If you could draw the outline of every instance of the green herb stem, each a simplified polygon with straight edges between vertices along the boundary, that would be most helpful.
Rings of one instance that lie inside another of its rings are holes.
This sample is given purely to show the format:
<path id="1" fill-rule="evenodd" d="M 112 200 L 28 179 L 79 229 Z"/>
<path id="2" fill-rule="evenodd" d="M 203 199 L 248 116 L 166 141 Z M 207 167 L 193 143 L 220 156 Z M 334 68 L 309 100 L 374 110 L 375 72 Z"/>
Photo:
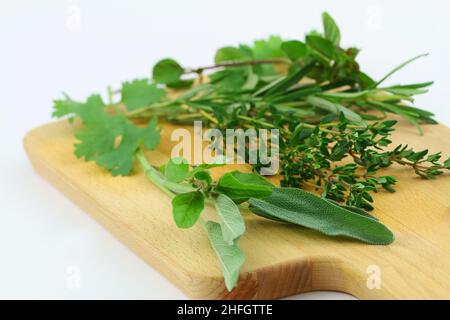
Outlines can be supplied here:
<path id="1" fill-rule="evenodd" d="M 254 60 L 235 62 L 229 62 L 217 64 L 209 66 L 201 67 L 193 69 L 185 69 L 184 72 L 186 74 L 193 73 L 200 74 L 207 70 L 211 70 L 221 68 L 226 68 L 239 67 L 255 65 L 268 64 L 291 64 L 291 61 L 287 59 L 279 58 L 275 58 L 273 59 L 266 59 Z"/>
<path id="2" fill-rule="evenodd" d="M 159 171 L 154 168 L 148 161 L 142 149 L 143 148 L 139 148 L 136 153 L 136 157 L 142 166 L 145 174 L 148 179 L 156 186 L 165 193 L 171 198 L 175 198 L 175 193 L 174 193 L 166 187 L 164 185 L 163 181 L 160 177 L 159 174 L 160 175 Z"/>

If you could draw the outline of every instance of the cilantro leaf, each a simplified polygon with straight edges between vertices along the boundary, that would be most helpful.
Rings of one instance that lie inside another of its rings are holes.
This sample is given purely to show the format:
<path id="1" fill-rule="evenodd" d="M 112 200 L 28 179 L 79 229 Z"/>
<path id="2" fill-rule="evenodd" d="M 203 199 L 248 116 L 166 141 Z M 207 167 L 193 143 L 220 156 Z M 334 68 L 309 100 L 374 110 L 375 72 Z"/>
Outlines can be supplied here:
<path id="1" fill-rule="evenodd" d="M 183 181 L 189 174 L 189 165 L 185 159 L 178 157 L 174 157 L 176 158 L 171 158 L 166 165 L 164 170 L 165 176 L 169 181 L 175 182 L 177 183 Z"/>
<path id="2" fill-rule="evenodd" d="M 76 115 L 79 116 L 83 123 L 87 125 L 98 125 L 103 124 L 107 121 L 109 121 L 108 116 L 105 111 L 105 105 L 100 96 L 98 95 L 91 95 L 84 104 L 80 104 L 79 108 L 75 112 Z"/>
<path id="3" fill-rule="evenodd" d="M 86 124 L 84 126 L 75 136 L 78 141 L 75 145 L 75 155 L 79 158 L 83 158 L 87 161 L 95 160 L 100 155 L 110 152 L 113 148 L 117 137 L 122 134 L 122 117 L 114 117 L 106 121 L 98 122 L 98 125 Z"/>
<path id="4" fill-rule="evenodd" d="M 82 103 L 73 100 L 66 94 L 64 94 L 65 99 L 61 99 L 55 100 L 52 102 L 54 103 L 52 116 L 56 118 L 60 118 L 68 115 L 72 115 L 77 113 L 77 112 L 81 107 Z"/>
<path id="5" fill-rule="evenodd" d="M 129 111 L 131 111 L 151 104 L 160 101 L 161 98 L 165 96 L 165 91 L 159 88 L 154 84 L 149 84 L 148 80 L 144 79 L 139 80 L 137 79 L 130 82 L 124 82 L 121 89 L 122 101 L 125 105 Z"/>
<path id="6" fill-rule="evenodd" d="M 233 47 L 225 47 L 221 48 L 216 52 L 214 60 L 216 64 L 224 63 L 225 62 L 240 61 L 245 60 L 246 56 L 244 52 L 241 50 L 237 48 Z"/>
<path id="7" fill-rule="evenodd" d="M 160 136 L 159 135 L 159 131 L 156 127 L 156 118 L 154 118 L 146 128 L 140 128 L 128 122 L 124 122 L 123 125 L 121 135 L 121 140 L 118 146 L 113 148 L 107 152 L 98 154 L 95 160 L 99 165 L 109 170 L 114 176 L 119 175 L 127 175 L 131 172 L 133 165 L 135 152 L 142 143 L 150 150 L 154 149 L 159 143 Z"/>
<path id="8" fill-rule="evenodd" d="M 70 109 L 67 115 L 75 115 L 79 117 L 83 123 L 83 127 L 75 136 L 78 141 L 75 145 L 75 155 L 79 158 L 83 158 L 87 161 L 94 161 L 99 165 L 109 170 L 114 176 L 119 175 L 126 175 L 130 173 L 133 165 L 134 154 L 139 146 L 143 144 L 150 150 L 154 149 L 159 144 L 160 136 L 156 118 L 153 118 L 145 128 L 141 128 L 128 121 L 126 117 L 122 115 L 111 115 L 106 112 L 104 104 L 99 95 L 92 95 L 87 99 L 86 103 L 80 103 L 74 108 Z"/>
<path id="9" fill-rule="evenodd" d="M 281 48 L 283 41 L 279 36 L 271 36 L 266 40 L 255 40 L 253 50 L 255 59 L 267 59 L 272 58 L 283 57 L 286 55 Z"/>

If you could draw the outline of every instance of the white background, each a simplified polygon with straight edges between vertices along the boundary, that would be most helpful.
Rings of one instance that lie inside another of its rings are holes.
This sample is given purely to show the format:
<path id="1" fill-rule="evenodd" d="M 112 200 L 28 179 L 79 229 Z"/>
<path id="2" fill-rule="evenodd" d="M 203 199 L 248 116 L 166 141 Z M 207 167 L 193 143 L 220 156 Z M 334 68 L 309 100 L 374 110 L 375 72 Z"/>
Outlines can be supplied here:
<path id="1" fill-rule="evenodd" d="M 429 94 L 417 98 L 417 105 L 435 112 L 439 121 L 450 125 L 448 106 L 450 51 L 450 15 L 448 1 L 348 1 L 242 1 L 166 1 L 62 1 L 2 1 L 0 8 L 0 136 L 2 140 L 0 164 L 0 254 L 0 298 L 99 298 L 176 299 L 185 297 L 180 291 L 116 240 L 84 213 L 32 171 L 21 145 L 22 138 L 29 129 L 49 121 L 52 102 L 63 90 L 79 100 L 93 92 L 104 93 L 107 85 L 119 86 L 121 81 L 149 75 L 152 64 L 162 57 L 171 56 L 188 66 L 211 64 L 215 49 L 276 34 L 288 38 L 302 38 L 305 32 L 321 26 L 320 15 L 325 9 L 333 15 L 341 28 L 344 45 L 356 45 L 363 49 L 359 61 L 367 73 L 378 79 L 397 64 L 420 53 L 429 52 L 430 56 L 415 63 L 393 77 L 389 83 L 436 80 Z M 295 296 L 295 298 L 349 298 L 345 294 L 316 293 Z M 71 286 L 71 280 L 81 271 L 81 288 Z"/>

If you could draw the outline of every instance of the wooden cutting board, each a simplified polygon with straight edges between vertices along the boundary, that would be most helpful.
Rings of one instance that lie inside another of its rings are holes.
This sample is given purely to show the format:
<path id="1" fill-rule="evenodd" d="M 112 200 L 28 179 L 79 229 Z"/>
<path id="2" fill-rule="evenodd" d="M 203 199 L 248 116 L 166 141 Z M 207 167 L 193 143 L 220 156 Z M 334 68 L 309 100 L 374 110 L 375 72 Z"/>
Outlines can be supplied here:
<path id="1" fill-rule="evenodd" d="M 317 232 L 296 226 L 273 222 L 245 213 L 247 231 L 239 243 L 247 256 L 241 272 L 238 288 L 229 293 L 225 288 L 219 264 L 202 227 L 198 225 L 188 230 L 177 229 L 172 218 L 169 198 L 147 180 L 138 166 L 131 177 L 114 177 L 94 164 L 78 160 L 73 154 L 75 127 L 64 121 L 45 125 L 29 132 L 24 139 L 25 148 L 36 171 L 103 225 L 131 249 L 175 284 L 190 297 L 212 299 L 218 298 L 237 299 L 271 299 L 316 290 L 342 291 L 363 299 L 395 298 L 450 299 L 450 174 L 431 181 L 423 180 L 414 176 L 411 170 L 399 166 L 385 171 L 398 178 L 397 193 L 380 192 L 375 197 L 375 215 L 395 233 L 396 241 L 390 246 L 372 246 L 346 239 L 326 237 Z M 441 125 L 425 125 L 425 136 L 420 136 L 414 128 L 400 121 L 393 143 L 406 143 L 417 148 L 428 148 L 431 152 L 442 151 L 446 158 L 450 153 L 450 129 Z M 172 144 L 163 142 L 158 150 L 148 155 L 154 165 L 166 162 Z M 165 125 L 162 141 L 167 141 L 173 126 Z"/>

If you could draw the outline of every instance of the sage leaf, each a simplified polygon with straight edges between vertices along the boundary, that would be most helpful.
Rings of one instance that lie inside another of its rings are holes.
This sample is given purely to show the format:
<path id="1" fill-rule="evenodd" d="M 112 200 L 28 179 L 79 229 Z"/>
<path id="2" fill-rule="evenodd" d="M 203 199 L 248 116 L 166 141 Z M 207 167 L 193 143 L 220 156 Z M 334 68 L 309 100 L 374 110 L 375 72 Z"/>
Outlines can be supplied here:
<path id="1" fill-rule="evenodd" d="M 175 157 L 170 159 L 165 167 L 165 176 L 169 181 L 178 183 L 179 182 L 183 181 L 189 174 L 189 165 L 185 159 L 179 157 Z"/>
<path id="2" fill-rule="evenodd" d="M 200 215 L 204 208 L 204 195 L 199 191 L 190 192 L 179 194 L 174 197 L 172 201 L 172 209 L 173 215 L 176 225 L 180 228 L 189 228 L 193 226 L 197 221 L 199 219 Z"/>
<path id="3" fill-rule="evenodd" d="M 389 229 L 379 222 L 369 217 L 355 213 L 332 203 L 313 194 L 297 188 L 274 188 L 271 196 L 261 199 L 250 198 L 249 203 L 249 209 L 256 214 L 260 214 L 265 217 L 269 216 L 281 220 L 316 230 L 330 236 L 344 236 L 362 241 L 370 244 L 385 245 L 392 243 L 394 240 L 394 235 Z"/>
<path id="4" fill-rule="evenodd" d="M 365 210 L 361 208 L 347 205 L 344 205 L 338 202 L 331 199 L 326 199 L 329 201 L 333 204 L 348 210 L 353 212 L 357 214 L 359 214 L 372 219 L 378 221 L 378 219 L 370 214 Z"/>
<path id="5" fill-rule="evenodd" d="M 217 222 L 209 221 L 204 224 L 211 244 L 219 260 L 224 278 L 226 287 L 228 291 L 231 291 L 237 284 L 239 276 L 239 271 L 245 259 L 245 256 L 242 250 L 235 243 L 231 245 L 224 241 L 220 225 Z"/>
<path id="6" fill-rule="evenodd" d="M 219 194 L 213 201 L 220 219 L 220 223 L 223 237 L 224 241 L 231 245 L 233 241 L 239 238 L 245 231 L 245 227 L 244 220 L 237 205 L 230 198 L 224 194 Z"/>
<path id="7" fill-rule="evenodd" d="M 250 198 L 258 198 L 265 197 L 270 195 L 274 186 L 260 175 L 252 173 L 242 173 L 238 171 L 233 171 L 225 174 L 219 179 L 216 189 L 217 191 L 226 195 L 236 203 L 241 203 L 248 200 Z"/>

